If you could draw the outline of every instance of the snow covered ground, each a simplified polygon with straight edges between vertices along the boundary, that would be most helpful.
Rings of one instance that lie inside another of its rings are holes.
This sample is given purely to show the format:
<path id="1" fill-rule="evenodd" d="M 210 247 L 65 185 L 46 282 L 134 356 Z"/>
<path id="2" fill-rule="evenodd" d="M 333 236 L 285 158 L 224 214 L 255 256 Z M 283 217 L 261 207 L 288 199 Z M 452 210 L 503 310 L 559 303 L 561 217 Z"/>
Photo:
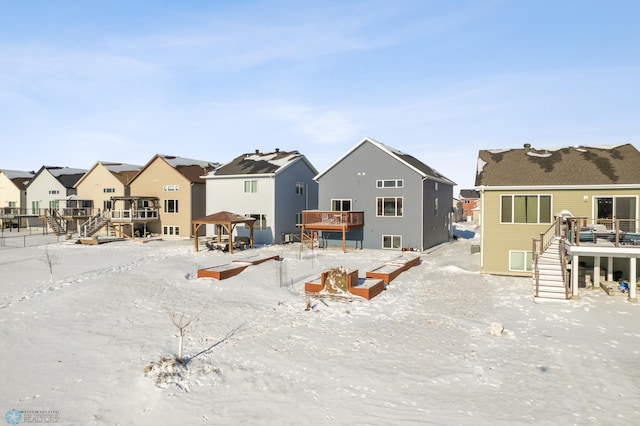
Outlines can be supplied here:
<path id="1" fill-rule="evenodd" d="M 470 253 L 474 239 L 447 243 L 422 254 L 422 264 L 401 274 L 378 296 L 370 301 L 355 297 L 311 299 L 313 309 L 305 311 L 304 281 L 331 267 L 359 268 L 361 275 L 399 254 L 380 250 L 301 250 L 299 245 L 276 246 L 228 254 L 203 250 L 195 254 L 191 241 L 115 242 L 95 246 L 75 245 L 50 235 L 34 237 L 54 244 L 15 248 L 7 245 L 0 247 L 0 409 L 3 413 L 55 411 L 61 424 L 86 425 L 301 424 L 439 424 L 443 425 L 582 424 L 640 425 L 640 307 L 621 297 L 609 297 L 601 290 L 581 290 L 582 299 L 567 305 L 533 303 L 531 279 L 479 275 L 479 255 Z M 277 253 L 284 259 L 248 267 L 243 273 L 223 281 L 196 278 L 197 269 L 223 264 L 256 253 Z M 187 319 L 199 315 L 185 336 L 184 351 L 187 367 L 151 364 L 177 353 L 178 337 L 168 312 L 183 312 Z M 492 335 L 492 322 L 504 327 L 502 334 Z M 53 265 L 53 282 L 46 259 L 47 250 Z"/>

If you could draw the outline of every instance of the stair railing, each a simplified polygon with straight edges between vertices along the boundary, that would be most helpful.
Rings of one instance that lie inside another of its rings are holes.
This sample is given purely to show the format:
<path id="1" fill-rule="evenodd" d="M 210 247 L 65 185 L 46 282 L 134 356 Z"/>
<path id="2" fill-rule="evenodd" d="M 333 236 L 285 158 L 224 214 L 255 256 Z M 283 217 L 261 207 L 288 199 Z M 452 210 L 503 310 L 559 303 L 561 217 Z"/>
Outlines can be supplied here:
<path id="1" fill-rule="evenodd" d="M 539 294 L 539 283 L 540 279 L 539 262 L 540 257 L 548 248 L 552 244 L 556 237 L 560 237 L 562 232 L 562 227 L 563 217 L 556 217 L 554 223 L 548 228 L 544 232 L 540 233 L 539 238 L 533 238 L 532 245 L 532 275 L 534 282 L 534 292 L 536 298 Z M 566 280 L 563 273 L 563 280 L 566 288 L 567 287 Z M 565 264 L 565 255 L 560 255 L 564 262 Z M 563 271 L 567 268 L 563 263 Z M 564 250 L 564 244 L 560 247 Z"/>

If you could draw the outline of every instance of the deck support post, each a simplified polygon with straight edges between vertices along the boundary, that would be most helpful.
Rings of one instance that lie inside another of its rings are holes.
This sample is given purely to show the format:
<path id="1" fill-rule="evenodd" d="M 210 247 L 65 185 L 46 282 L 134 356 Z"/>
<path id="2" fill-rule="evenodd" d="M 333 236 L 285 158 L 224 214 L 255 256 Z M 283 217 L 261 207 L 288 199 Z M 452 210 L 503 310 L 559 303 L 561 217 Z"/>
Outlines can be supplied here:
<path id="1" fill-rule="evenodd" d="M 593 274 L 592 283 L 594 288 L 600 287 L 600 257 L 595 255 L 594 259 Z"/>
<path id="2" fill-rule="evenodd" d="M 628 300 L 631 302 L 637 302 L 636 291 L 636 275 L 637 271 L 636 262 L 637 257 L 630 257 L 630 277 L 628 285 L 628 289 L 629 295 Z"/>
<path id="3" fill-rule="evenodd" d="M 579 267 L 579 256 L 574 254 L 572 258 L 571 269 L 571 281 L 572 299 L 578 299 L 579 297 L 578 287 Z"/>

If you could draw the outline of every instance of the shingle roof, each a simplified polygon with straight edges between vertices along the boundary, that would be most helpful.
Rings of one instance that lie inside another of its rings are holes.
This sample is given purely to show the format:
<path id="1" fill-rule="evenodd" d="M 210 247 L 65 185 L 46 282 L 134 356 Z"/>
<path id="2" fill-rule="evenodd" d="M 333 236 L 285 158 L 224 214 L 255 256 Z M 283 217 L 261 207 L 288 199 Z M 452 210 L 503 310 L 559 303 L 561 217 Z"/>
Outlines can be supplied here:
<path id="1" fill-rule="evenodd" d="M 237 157 L 230 162 L 217 169 L 212 175 L 216 176 L 243 175 L 258 174 L 275 174 L 293 162 L 304 157 L 297 151 L 283 151 L 277 150 L 273 152 L 265 153 L 257 151 L 253 153 L 244 154 Z"/>
<path id="2" fill-rule="evenodd" d="M 631 143 L 622 145 L 594 146 L 578 146 L 557 148 L 539 149 L 528 147 L 518 149 L 496 150 L 479 150 L 478 163 L 475 186 L 530 186 L 640 184 L 640 153 Z"/>
<path id="3" fill-rule="evenodd" d="M 479 199 L 480 197 L 480 192 L 476 190 L 468 189 L 461 189 L 460 192 L 460 196 L 461 198 L 470 199 Z"/>
<path id="4" fill-rule="evenodd" d="M 452 185 L 456 185 L 455 183 L 446 177 L 416 158 L 368 137 L 366 137 L 341 157 L 333 163 L 322 172 L 313 178 L 317 181 L 321 176 L 325 174 L 364 143 L 370 143 L 403 163 L 413 169 L 424 177 L 443 182 Z"/>

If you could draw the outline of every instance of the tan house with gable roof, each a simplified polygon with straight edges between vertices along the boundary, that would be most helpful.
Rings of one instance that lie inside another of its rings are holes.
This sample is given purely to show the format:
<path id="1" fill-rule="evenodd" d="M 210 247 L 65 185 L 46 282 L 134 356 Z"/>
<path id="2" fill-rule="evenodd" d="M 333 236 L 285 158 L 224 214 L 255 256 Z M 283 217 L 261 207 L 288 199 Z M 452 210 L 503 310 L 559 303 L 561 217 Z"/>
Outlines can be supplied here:
<path id="1" fill-rule="evenodd" d="M 601 146 L 577 146 L 543 149 L 536 149 L 527 144 L 521 149 L 479 150 L 475 189 L 480 192 L 481 215 L 481 271 L 485 273 L 526 276 L 532 276 L 533 239 L 552 232 L 555 223 L 570 221 L 559 216 L 581 218 L 578 225 L 593 228 L 597 225 L 612 236 L 608 239 L 610 249 L 604 250 L 602 245 L 590 252 L 584 243 L 569 243 L 570 234 L 564 236 L 569 254 L 575 256 L 574 261 L 589 268 L 594 265 L 599 269 L 601 258 L 606 258 L 606 276 L 611 279 L 614 271 L 635 280 L 635 257 L 640 256 L 640 247 L 630 251 L 631 244 L 624 245 L 621 235 L 632 236 L 639 232 L 640 152 L 631 144 Z M 598 271 L 594 270 L 594 276 L 599 277 Z M 576 284 L 571 292 L 577 293 Z"/>
<path id="2" fill-rule="evenodd" d="M 120 163 L 98 161 L 89 170 L 75 185 L 78 198 L 92 200 L 94 209 L 103 211 L 110 210 L 113 206 L 111 197 L 122 197 L 129 196 L 129 184 L 132 179 L 142 168 L 143 166 Z"/>
<path id="3" fill-rule="evenodd" d="M 206 216 L 206 188 L 205 181 L 202 177 L 221 165 L 219 163 L 158 154 L 153 157 L 131 181 L 130 186 L 131 196 L 158 197 L 160 206 L 159 221 L 154 223 L 150 223 L 148 230 L 154 234 L 166 237 L 176 237 L 187 238 L 191 237 L 191 220 Z M 204 235 L 206 228 L 202 227 L 200 231 Z"/>

